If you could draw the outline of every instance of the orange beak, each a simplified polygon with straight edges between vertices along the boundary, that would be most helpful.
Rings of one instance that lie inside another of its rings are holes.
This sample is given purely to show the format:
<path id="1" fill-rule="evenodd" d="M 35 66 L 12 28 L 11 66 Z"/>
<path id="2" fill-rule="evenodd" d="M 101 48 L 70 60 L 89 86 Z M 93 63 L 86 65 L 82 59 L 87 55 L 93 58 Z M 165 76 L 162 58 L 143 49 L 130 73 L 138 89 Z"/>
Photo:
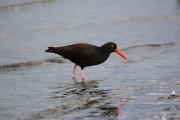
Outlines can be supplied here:
<path id="1" fill-rule="evenodd" d="M 121 56 L 127 63 L 128 59 L 120 50 L 116 49 L 115 52 L 120 56 Z"/>

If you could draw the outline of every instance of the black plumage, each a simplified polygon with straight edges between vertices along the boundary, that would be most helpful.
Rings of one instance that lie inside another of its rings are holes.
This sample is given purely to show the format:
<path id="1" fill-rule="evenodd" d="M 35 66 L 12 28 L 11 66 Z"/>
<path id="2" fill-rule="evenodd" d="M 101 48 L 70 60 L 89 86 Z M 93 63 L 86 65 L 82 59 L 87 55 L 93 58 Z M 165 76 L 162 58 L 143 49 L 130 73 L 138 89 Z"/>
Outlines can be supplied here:
<path id="1" fill-rule="evenodd" d="M 108 42 L 101 46 L 97 46 L 85 43 L 74 44 L 66 46 L 58 47 L 47 47 L 49 48 L 45 51 L 48 52 L 54 53 L 60 55 L 65 58 L 68 59 L 74 63 L 75 63 L 74 71 L 73 71 L 75 74 L 76 65 L 81 67 L 81 70 L 88 66 L 97 65 L 102 63 L 107 60 L 107 59 L 112 52 L 116 52 L 117 48 L 117 45 L 113 42 Z M 84 76 L 80 76 L 82 77 Z M 83 79 L 85 78 L 81 78 Z"/>

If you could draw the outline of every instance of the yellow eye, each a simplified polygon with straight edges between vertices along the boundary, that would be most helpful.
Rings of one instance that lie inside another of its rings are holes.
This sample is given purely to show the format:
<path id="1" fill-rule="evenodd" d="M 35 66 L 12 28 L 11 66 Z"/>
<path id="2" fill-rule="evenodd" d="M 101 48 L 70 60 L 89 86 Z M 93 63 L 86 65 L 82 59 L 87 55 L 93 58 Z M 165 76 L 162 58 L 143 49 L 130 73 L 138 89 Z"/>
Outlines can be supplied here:
<path id="1" fill-rule="evenodd" d="M 113 45 L 110 46 L 113 48 L 115 48 L 115 46 Z"/>

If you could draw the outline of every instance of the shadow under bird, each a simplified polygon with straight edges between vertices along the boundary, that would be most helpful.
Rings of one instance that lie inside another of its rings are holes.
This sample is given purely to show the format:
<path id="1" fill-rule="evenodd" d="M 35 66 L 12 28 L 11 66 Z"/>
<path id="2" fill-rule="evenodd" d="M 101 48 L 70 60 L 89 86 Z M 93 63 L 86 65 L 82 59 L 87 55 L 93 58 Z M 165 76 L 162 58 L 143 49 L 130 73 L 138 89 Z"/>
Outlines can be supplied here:
<path id="1" fill-rule="evenodd" d="M 84 73 L 84 68 L 88 66 L 91 66 L 100 64 L 106 61 L 111 53 L 114 52 L 115 52 L 120 56 L 126 61 L 128 61 L 127 57 L 119 50 L 118 51 L 116 43 L 112 42 L 108 42 L 101 46 L 100 47 L 86 43 L 82 43 L 74 44 L 66 46 L 58 47 L 48 47 L 48 49 L 44 51 L 54 53 L 60 55 L 65 58 L 71 61 L 75 64 L 73 68 L 72 77 L 73 80 L 75 80 L 75 71 L 77 66 L 80 66 L 81 70 L 81 78 L 84 83 L 85 76 Z"/>

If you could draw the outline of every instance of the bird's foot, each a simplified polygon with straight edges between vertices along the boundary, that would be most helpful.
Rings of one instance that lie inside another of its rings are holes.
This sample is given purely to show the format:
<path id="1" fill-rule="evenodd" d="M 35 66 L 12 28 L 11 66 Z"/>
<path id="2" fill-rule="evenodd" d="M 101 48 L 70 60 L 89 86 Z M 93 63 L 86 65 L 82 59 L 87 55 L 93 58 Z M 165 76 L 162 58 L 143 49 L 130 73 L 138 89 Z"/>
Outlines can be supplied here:
<path id="1" fill-rule="evenodd" d="M 82 81 L 84 84 L 85 79 L 86 78 L 82 77 Z"/>
<path id="2" fill-rule="evenodd" d="M 76 78 L 75 76 L 74 76 L 72 76 L 72 80 L 74 80 L 75 82 Z"/>
<path id="3" fill-rule="evenodd" d="M 75 81 L 76 80 L 75 75 L 77 65 L 75 64 L 73 68 L 72 77 L 73 80 Z"/>

